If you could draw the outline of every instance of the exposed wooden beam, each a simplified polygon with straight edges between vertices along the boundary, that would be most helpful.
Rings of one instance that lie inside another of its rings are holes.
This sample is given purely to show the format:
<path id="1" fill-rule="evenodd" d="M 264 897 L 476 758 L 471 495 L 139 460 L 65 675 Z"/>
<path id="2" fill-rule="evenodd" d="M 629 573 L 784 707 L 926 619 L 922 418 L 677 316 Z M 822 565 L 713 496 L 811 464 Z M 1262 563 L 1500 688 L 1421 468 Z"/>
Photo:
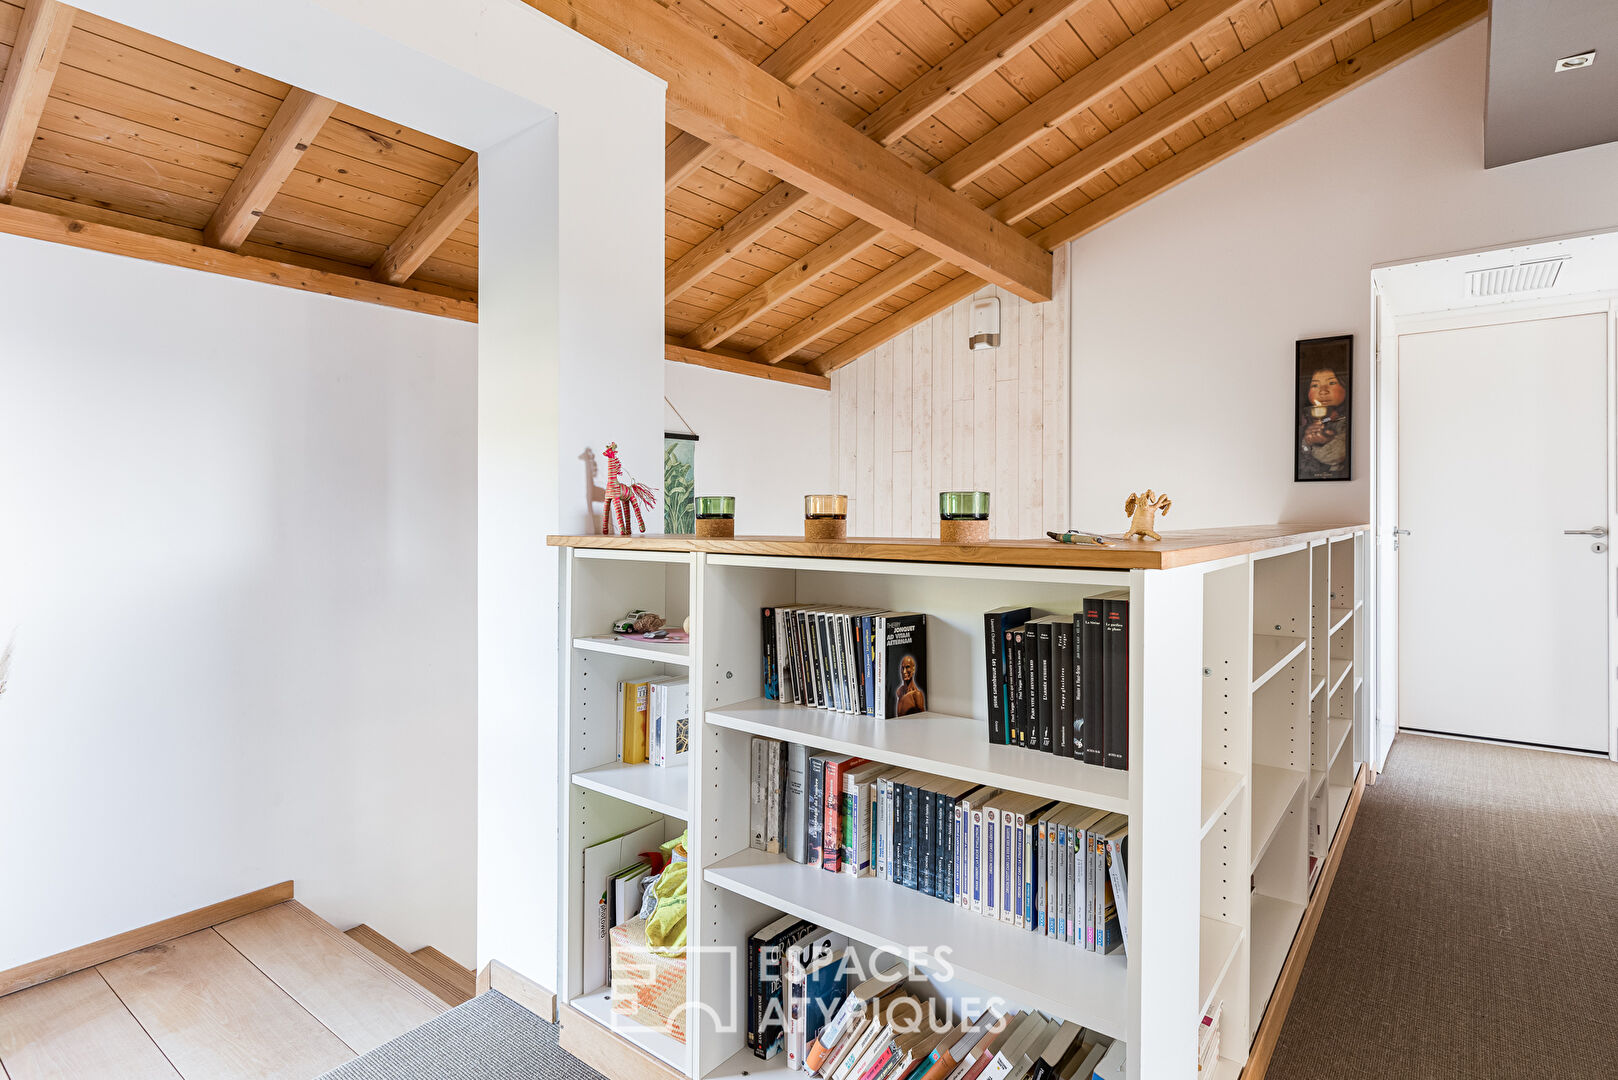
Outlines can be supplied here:
<path id="1" fill-rule="evenodd" d="M 1332 0 L 1315 8 L 1059 164 L 990 207 L 990 213 L 1003 221 L 1013 224 L 1150 146 L 1278 68 L 1287 65 L 1350 28 L 1402 0 Z"/>
<path id="2" fill-rule="evenodd" d="M 478 155 L 473 152 L 445 185 L 429 201 L 380 258 L 374 270 L 378 279 L 393 284 L 401 284 L 411 276 L 478 206 Z"/>
<path id="3" fill-rule="evenodd" d="M 530 5 L 666 80 L 669 122 L 709 142 L 734 140 L 751 163 L 869 223 L 1036 303 L 1051 298 L 1051 255 L 844 123 L 806 92 L 793 89 L 724 47 L 696 27 L 651 0 L 526 0 Z M 1187 0 L 1188 7 L 1208 0 Z"/>
<path id="4" fill-rule="evenodd" d="M 896 4 L 899 0 L 833 0 L 790 37 L 760 64 L 761 69 L 793 87 L 798 87 L 868 27 Z M 683 132 L 666 150 L 666 193 L 707 162 L 719 148 L 688 132 Z"/>
<path id="5" fill-rule="evenodd" d="M 27 0 L 0 87 L 0 201 L 8 200 L 15 190 L 30 149 L 72 26 L 75 9 L 51 0 Z"/>
<path id="6" fill-rule="evenodd" d="M 671 264 L 666 271 L 665 300 L 672 300 L 692 284 L 749 246 L 810 198 L 808 193 L 786 182 L 780 182 Z"/>
<path id="7" fill-rule="evenodd" d="M 232 252 L 203 245 L 11 205 L 0 205 L 0 233 L 15 235 L 249 280 L 473 322 L 477 320 L 476 303 Z"/>
<path id="8" fill-rule="evenodd" d="M 665 355 L 666 360 L 824 390 L 830 390 L 830 380 L 824 375 L 811 372 L 796 364 L 765 364 L 728 354 L 709 352 L 690 348 L 677 342 L 665 342 Z"/>
<path id="9" fill-rule="evenodd" d="M 1095 60 L 1056 88 L 1027 105 L 931 171 L 932 176 L 950 189 L 959 189 L 1048 132 L 1093 105 L 1228 17 L 1233 10 L 1250 4 L 1252 0 L 1189 0 L 1145 26 L 1141 31 Z"/>
<path id="10" fill-rule="evenodd" d="M 204 231 L 205 241 L 210 245 L 234 251 L 239 248 L 289 176 L 336 106 L 334 101 L 293 86 L 219 204 Z"/>
<path id="11" fill-rule="evenodd" d="M 916 79 L 855 128 L 885 145 L 890 146 L 954 99 L 1056 27 L 1090 0 L 1024 0 Z"/>
<path id="12" fill-rule="evenodd" d="M 912 327 L 970 296 L 986 283 L 971 274 L 964 274 L 827 351 L 808 364 L 811 371 L 826 375 L 853 361 Z"/>
<path id="13" fill-rule="evenodd" d="M 665 148 L 665 194 L 677 189 L 685 179 L 702 167 L 716 151 L 709 143 L 686 132 L 682 132 Z"/>
<path id="14" fill-rule="evenodd" d="M 1486 15 L 1489 0 L 1447 0 L 1439 5 L 1339 63 L 1278 96 L 1036 234 L 1037 242 L 1053 247 L 1091 231 L 1167 189 L 1226 158 L 1256 140 L 1317 109 L 1370 78 L 1427 49 Z"/>
<path id="15" fill-rule="evenodd" d="M 752 355 L 755 359 L 770 363 L 778 362 L 937 268 L 941 261 L 929 252 L 915 251 L 759 346 Z"/>
<path id="16" fill-rule="evenodd" d="M 880 230 L 864 222 L 856 221 L 805 256 L 780 271 L 728 306 L 722 312 L 685 335 L 684 344 L 692 348 L 707 349 L 717 345 L 764 312 L 783 302 L 820 277 L 841 265 L 880 236 Z"/>

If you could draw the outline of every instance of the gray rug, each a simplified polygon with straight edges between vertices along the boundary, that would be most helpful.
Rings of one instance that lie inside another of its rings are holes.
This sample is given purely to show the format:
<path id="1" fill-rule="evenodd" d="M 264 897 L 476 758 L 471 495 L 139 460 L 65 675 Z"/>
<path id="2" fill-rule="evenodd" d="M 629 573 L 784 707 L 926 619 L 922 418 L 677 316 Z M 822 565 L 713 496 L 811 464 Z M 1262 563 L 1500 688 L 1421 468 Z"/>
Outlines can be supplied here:
<path id="1" fill-rule="evenodd" d="M 1618 765 L 1604 760 L 1403 734 L 1397 739 L 1378 785 L 1367 789 L 1266 1080 L 1496 1080 L 1512 1076 L 1545 1080 L 1600 1080 L 1618 1075 Z"/>
<path id="2" fill-rule="evenodd" d="M 417 1029 L 395 1039 L 323 1075 L 322 1080 L 520 1080 L 602 1080 L 600 1074 L 557 1046 L 557 1028 L 497 992 L 487 992 L 449 1011 Z"/>

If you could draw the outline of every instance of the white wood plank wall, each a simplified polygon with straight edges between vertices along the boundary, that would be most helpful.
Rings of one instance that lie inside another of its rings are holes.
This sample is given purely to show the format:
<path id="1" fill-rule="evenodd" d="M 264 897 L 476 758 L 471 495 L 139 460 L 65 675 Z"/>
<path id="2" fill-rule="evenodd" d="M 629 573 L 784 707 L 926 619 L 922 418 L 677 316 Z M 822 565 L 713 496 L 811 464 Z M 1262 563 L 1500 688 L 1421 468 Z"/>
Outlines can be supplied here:
<path id="1" fill-rule="evenodd" d="M 837 491 L 850 495 L 850 536 L 937 536 L 937 492 L 962 488 L 991 492 L 991 535 L 996 538 L 1040 537 L 1047 529 L 1066 529 L 1069 494 L 1069 319 L 1068 248 L 1055 252 L 1055 299 L 1035 305 L 988 285 L 973 298 L 997 294 L 1001 300 L 1001 346 L 976 352 L 967 348 L 969 300 L 960 302 L 833 373 L 831 442 Z"/>

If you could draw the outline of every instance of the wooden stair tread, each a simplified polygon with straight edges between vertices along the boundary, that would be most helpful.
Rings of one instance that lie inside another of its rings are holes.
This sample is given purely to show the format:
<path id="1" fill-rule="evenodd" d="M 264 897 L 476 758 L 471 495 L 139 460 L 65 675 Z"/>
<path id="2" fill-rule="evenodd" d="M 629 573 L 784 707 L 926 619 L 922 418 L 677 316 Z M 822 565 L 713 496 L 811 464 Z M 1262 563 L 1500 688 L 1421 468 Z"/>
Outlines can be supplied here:
<path id="1" fill-rule="evenodd" d="M 426 946 L 411 954 L 414 959 L 437 974 L 448 983 L 466 995 L 467 1000 L 476 995 L 476 973 L 470 969 L 463 967 L 434 947 Z"/>
<path id="2" fill-rule="evenodd" d="M 359 1054 L 416 1028 L 446 1010 L 444 1002 L 294 900 L 217 925 L 216 931 L 277 985 Z"/>
<path id="3" fill-rule="evenodd" d="M 458 1005 L 470 999 L 474 994 L 466 992 L 366 924 L 360 924 L 345 932 L 347 936 L 449 1005 Z"/>

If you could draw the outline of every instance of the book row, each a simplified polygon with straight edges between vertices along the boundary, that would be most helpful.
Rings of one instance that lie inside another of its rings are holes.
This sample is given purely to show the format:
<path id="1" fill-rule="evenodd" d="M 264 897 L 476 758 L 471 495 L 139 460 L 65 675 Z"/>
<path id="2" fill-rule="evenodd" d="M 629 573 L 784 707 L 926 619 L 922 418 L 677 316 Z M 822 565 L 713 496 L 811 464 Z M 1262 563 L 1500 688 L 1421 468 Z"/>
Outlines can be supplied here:
<path id="1" fill-rule="evenodd" d="M 1093 951 L 1107 953 L 1128 945 L 1127 878 L 1128 822 L 1125 816 L 891 766 L 758 736 L 750 744 L 750 847 L 851 876 L 875 876 L 1004 923 Z"/>
<path id="2" fill-rule="evenodd" d="M 794 605 L 762 608 L 763 677 L 764 695 L 767 699 L 884 719 L 927 711 L 927 615 L 839 605 Z"/>
<path id="3" fill-rule="evenodd" d="M 650 764 L 661 767 L 679 763 L 690 748 L 690 700 L 688 679 L 684 676 L 664 676 L 635 681 L 625 681 L 617 683 L 619 723 L 617 733 L 617 757 L 626 764 Z"/>
<path id="4" fill-rule="evenodd" d="M 1028 606 L 1004 606 L 984 613 L 985 678 L 988 714 L 987 735 L 991 743 L 1021 747 L 1114 769 L 1128 769 L 1129 713 L 1129 606 L 1127 590 L 1116 590 L 1085 599 L 1081 611 L 1070 614 L 1038 614 Z"/>
<path id="5" fill-rule="evenodd" d="M 759 1057 L 785 1052 L 788 1067 L 828 1080 L 1123 1080 L 1125 1046 L 1075 1024 L 1034 1011 L 1016 1012 L 990 1007 L 973 1019 L 952 1020 L 946 1007 L 932 999 L 926 977 L 902 965 L 858 980 L 857 956 L 828 931 L 788 918 L 769 925 L 749 940 L 749 956 L 759 956 L 761 980 L 753 986 L 761 1027 Z M 779 996 L 765 966 L 775 959 L 782 964 Z M 785 1000 L 778 1025 L 771 1019 L 778 1001 Z"/>

